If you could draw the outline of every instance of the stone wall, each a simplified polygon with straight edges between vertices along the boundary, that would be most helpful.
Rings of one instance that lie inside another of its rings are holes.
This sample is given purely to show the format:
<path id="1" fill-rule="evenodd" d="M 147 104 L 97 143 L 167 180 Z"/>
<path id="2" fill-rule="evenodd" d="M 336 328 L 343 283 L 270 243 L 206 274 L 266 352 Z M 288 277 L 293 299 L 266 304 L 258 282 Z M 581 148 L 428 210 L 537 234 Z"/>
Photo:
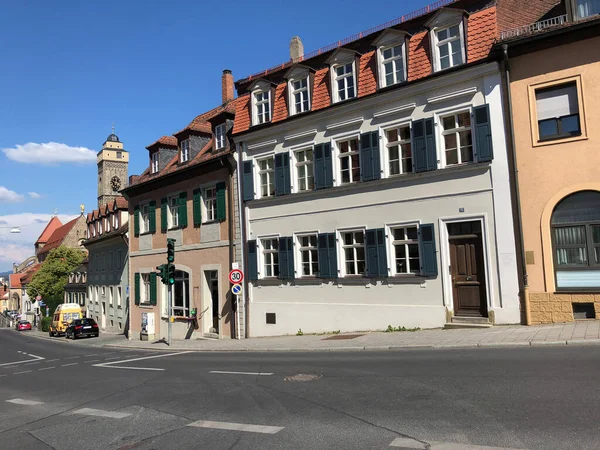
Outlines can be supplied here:
<path id="1" fill-rule="evenodd" d="M 555 323 L 570 322 L 574 321 L 573 312 L 573 303 L 594 303 L 596 319 L 600 318 L 600 294 L 563 294 L 541 293 L 530 293 L 529 297 L 531 320 L 531 325 L 550 323 Z"/>

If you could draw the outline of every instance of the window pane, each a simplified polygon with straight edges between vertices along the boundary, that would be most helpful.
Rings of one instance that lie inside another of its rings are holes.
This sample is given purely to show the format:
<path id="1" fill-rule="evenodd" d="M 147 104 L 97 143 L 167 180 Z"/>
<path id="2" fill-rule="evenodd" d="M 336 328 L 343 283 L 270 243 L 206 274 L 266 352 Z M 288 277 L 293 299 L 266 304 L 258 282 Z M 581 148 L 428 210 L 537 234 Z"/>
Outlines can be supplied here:
<path id="1" fill-rule="evenodd" d="M 405 127 L 400 128 L 400 136 L 402 140 L 409 140 L 410 138 L 410 128 L 409 126 L 405 126 Z"/>
<path id="2" fill-rule="evenodd" d="M 445 44 L 439 47 L 440 57 L 443 59 L 448 57 L 449 55 L 449 48 L 448 44 Z"/>
<path id="3" fill-rule="evenodd" d="M 388 59 L 392 57 L 392 50 L 391 48 L 389 49 L 385 49 L 383 52 L 383 57 L 384 59 Z"/>
<path id="4" fill-rule="evenodd" d="M 459 127 L 470 127 L 471 124 L 470 119 L 470 114 L 467 110 L 467 112 L 464 112 L 457 114 L 457 122 Z"/>
<path id="5" fill-rule="evenodd" d="M 404 228 L 398 228 L 392 230 L 394 240 L 403 240 L 405 239 Z"/>
<path id="6" fill-rule="evenodd" d="M 387 136 L 388 142 L 396 142 L 398 139 L 398 131 L 397 129 L 387 130 Z"/>
<path id="7" fill-rule="evenodd" d="M 581 134 L 579 122 L 579 115 L 575 114 L 570 116 L 562 117 L 560 122 L 561 124 L 561 134 L 567 134 L 575 136 Z"/>
<path id="8" fill-rule="evenodd" d="M 450 36 L 454 37 L 459 35 L 459 26 L 457 25 L 450 27 L 449 32 Z"/>
<path id="9" fill-rule="evenodd" d="M 600 225 L 594 225 L 590 228 L 592 228 L 592 242 L 595 244 L 600 244 Z"/>
<path id="10" fill-rule="evenodd" d="M 392 74 L 386 74 L 385 79 L 386 86 L 389 86 L 394 84 L 394 75 Z"/>
<path id="11" fill-rule="evenodd" d="M 555 87 L 536 90 L 536 107 L 538 120 L 557 118 L 574 114 L 578 114 L 579 110 L 578 106 L 577 91 L 576 83 L 568 83 Z"/>
<path id="12" fill-rule="evenodd" d="M 447 150 L 451 149 L 455 149 L 457 146 L 456 134 L 452 132 L 452 134 L 445 135 L 444 138 L 445 147 Z"/>
<path id="13" fill-rule="evenodd" d="M 449 116 L 442 118 L 442 125 L 444 130 L 449 130 L 455 128 L 455 120 L 454 116 Z"/>
<path id="14" fill-rule="evenodd" d="M 354 235 L 355 242 L 358 244 L 360 244 L 364 243 L 364 237 L 363 232 L 355 232 Z"/>
<path id="15" fill-rule="evenodd" d="M 547 120 L 538 121 L 539 137 L 541 139 L 552 137 L 558 135 L 558 123 L 556 119 L 549 119 Z"/>
<path id="16" fill-rule="evenodd" d="M 438 32 L 438 38 L 441 42 L 442 41 L 448 38 L 448 31 L 447 29 L 443 29 Z"/>
<path id="17" fill-rule="evenodd" d="M 563 227 L 554 229 L 555 239 L 556 246 L 573 245 L 578 245 L 583 244 L 584 246 L 586 242 L 585 227 L 583 226 L 577 226 L 573 227 Z"/>
<path id="18" fill-rule="evenodd" d="M 415 227 L 409 227 L 406 229 L 407 239 L 412 240 L 416 240 L 418 239 L 418 235 L 417 228 Z"/>
<path id="19" fill-rule="evenodd" d="M 587 265 L 587 254 L 585 246 L 580 248 L 557 248 L 556 252 L 557 254 L 557 265 Z"/>

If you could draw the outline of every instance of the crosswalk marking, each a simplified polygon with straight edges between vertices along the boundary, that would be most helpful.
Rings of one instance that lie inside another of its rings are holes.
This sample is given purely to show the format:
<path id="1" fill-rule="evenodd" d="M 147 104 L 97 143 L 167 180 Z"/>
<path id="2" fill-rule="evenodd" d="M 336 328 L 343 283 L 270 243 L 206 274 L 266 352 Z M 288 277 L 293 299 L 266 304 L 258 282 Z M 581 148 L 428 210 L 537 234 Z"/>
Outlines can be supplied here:
<path id="1" fill-rule="evenodd" d="M 93 416 L 120 419 L 130 416 L 130 413 L 126 413 L 114 411 L 108 411 L 90 408 L 83 408 L 72 412 L 75 414 Z"/>
<path id="2" fill-rule="evenodd" d="M 271 426 L 247 424 L 233 423 L 226 422 L 206 421 L 200 420 L 187 425 L 187 426 L 194 427 L 228 430 L 250 432 L 268 434 L 274 434 L 282 430 L 284 427 Z"/>
<path id="3" fill-rule="evenodd" d="M 43 402 L 29 400 L 18 398 L 14 398 L 16 399 L 6 400 L 6 402 L 15 404 L 24 405 L 30 406 L 43 404 Z"/>
<path id="4" fill-rule="evenodd" d="M 428 442 L 430 446 L 430 450 L 519 450 L 519 449 L 504 447 L 484 446 L 478 445 L 431 441 L 432 442 Z M 403 437 L 398 437 L 391 442 L 390 447 L 394 447 L 415 450 L 423 450 L 426 448 L 425 444 L 414 439 Z"/>

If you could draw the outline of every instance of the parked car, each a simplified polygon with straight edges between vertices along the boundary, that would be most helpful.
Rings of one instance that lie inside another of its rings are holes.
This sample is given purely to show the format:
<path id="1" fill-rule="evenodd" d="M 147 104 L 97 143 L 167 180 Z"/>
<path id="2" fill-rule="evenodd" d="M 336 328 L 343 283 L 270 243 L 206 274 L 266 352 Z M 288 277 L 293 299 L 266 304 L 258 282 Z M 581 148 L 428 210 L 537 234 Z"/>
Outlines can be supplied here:
<path id="1" fill-rule="evenodd" d="M 21 320 L 16 323 L 16 327 L 15 327 L 17 331 L 30 330 L 32 330 L 32 326 L 30 322 L 26 320 Z"/>
<path id="2" fill-rule="evenodd" d="M 65 332 L 66 338 L 71 338 L 74 340 L 80 337 L 88 336 L 99 337 L 99 328 L 97 324 L 94 319 L 90 318 L 84 318 L 82 319 L 77 319 L 73 320 L 69 326 L 67 327 Z"/>

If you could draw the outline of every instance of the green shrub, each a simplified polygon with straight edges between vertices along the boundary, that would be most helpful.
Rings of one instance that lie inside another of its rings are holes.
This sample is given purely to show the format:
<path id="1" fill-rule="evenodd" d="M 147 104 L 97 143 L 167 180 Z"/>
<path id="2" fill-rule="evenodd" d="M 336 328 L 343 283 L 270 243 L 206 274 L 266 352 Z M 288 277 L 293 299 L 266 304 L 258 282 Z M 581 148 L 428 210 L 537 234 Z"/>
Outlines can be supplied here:
<path id="1" fill-rule="evenodd" d="M 41 319 L 40 326 L 42 332 L 48 332 L 50 329 L 51 324 L 52 320 L 52 317 L 48 316 L 50 317 L 44 317 Z"/>

